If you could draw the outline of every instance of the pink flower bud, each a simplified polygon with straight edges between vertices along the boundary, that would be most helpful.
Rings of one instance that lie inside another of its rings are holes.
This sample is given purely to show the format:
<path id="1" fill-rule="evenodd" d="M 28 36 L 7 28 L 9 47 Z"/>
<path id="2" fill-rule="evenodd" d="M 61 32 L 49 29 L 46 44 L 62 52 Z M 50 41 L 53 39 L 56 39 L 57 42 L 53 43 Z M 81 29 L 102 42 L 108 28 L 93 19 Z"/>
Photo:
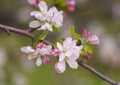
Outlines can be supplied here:
<path id="1" fill-rule="evenodd" d="M 75 11 L 75 7 L 73 5 L 69 5 L 68 7 L 68 11 L 73 12 Z"/>
<path id="2" fill-rule="evenodd" d="M 41 0 L 28 0 L 28 3 L 34 7 L 32 8 L 36 8 L 38 4 Z"/>
<path id="3" fill-rule="evenodd" d="M 37 4 L 42 0 L 36 0 L 36 4 Z"/>
<path id="4" fill-rule="evenodd" d="M 60 50 L 56 49 L 53 49 L 52 54 L 52 55 L 56 56 L 60 56 L 60 52 L 61 54 Z"/>
<path id="5" fill-rule="evenodd" d="M 83 29 L 82 31 L 82 35 L 86 38 L 88 38 L 86 39 L 90 38 L 90 32 L 87 31 L 87 29 Z"/>
<path id="6" fill-rule="evenodd" d="M 91 56 L 90 55 L 86 55 L 83 57 L 87 60 L 90 59 Z"/>
<path id="7" fill-rule="evenodd" d="M 51 60 L 50 59 L 49 57 L 44 57 L 43 62 L 45 64 L 49 64 Z"/>
<path id="8" fill-rule="evenodd" d="M 38 43 L 40 44 L 37 44 L 36 48 L 41 48 L 46 45 L 42 43 Z"/>
<path id="9" fill-rule="evenodd" d="M 100 43 L 99 38 L 95 35 L 91 36 L 89 39 L 90 43 L 94 45 L 98 45 Z"/>
<path id="10" fill-rule="evenodd" d="M 75 0 L 66 0 L 66 2 L 68 5 L 68 11 L 72 12 L 75 11 Z"/>

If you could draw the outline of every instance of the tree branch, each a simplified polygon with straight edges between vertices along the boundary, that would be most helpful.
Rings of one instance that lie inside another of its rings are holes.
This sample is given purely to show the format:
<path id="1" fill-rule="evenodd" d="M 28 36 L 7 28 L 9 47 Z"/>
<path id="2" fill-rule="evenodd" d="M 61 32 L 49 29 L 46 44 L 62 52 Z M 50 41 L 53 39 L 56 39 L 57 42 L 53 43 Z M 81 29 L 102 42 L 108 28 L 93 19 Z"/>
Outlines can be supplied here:
<path id="1" fill-rule="evenodd" d="M 3 30 L 9 34 L 11 33 L 9 32 L 12 32 L 26 36 L 32 39 L 34 38 L 34 35 L 30 32 L 32 32 L 36 29 L 32 30 L 34 29 L 24 30 L 23 30 L 16 28 L 8 26 L 7 26 L 0 24 L 0 29 Z M 78 61 L 78 64 L 91 72 L 95 75 L 96 75 L 105 81 L 112 85 L 120 85 L 120 83 L 116 82 L 102 74 L 96 70 L 92 67 L 85 63 L 81 61 Z M 53 46 L 54 45 L 50 42 L 46 40 L 43 41 L 47 44 L 49 44 Z"/>
<path id="2" fill-rule="evenodd" d="M 78 63 L 80 65 L 91 72 L 99 77 L 105 81 L 111 84 L 112 85 L 120 85 L 120 83 L 118 83 L 107 77 L 96 70 L 92 67 L 85 63 L 79 60 Z"/>
<path id="3" fill-rule="evenodd" d="M 30 33 L 30 32 L 26 30 L 22 30 L 17 28 L 12 27 L 0 24 L 0 29 L 3 30 L 9 34 L 11 33 L 9 32 L 12 32 L 26 36 L 32 39 L 33 39 L 34 35 Z"/>

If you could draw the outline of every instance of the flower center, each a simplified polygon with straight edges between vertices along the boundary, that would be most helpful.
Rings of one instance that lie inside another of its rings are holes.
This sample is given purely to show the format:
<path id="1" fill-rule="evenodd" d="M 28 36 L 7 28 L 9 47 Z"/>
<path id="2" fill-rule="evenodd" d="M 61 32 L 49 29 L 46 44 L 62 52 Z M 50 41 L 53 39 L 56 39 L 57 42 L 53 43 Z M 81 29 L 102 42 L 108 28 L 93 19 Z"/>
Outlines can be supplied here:
<path id="1" fill-rule="evenodd" d="M 64 54 L 67 50 L 64 46 L 63 49 Z"/>
<path id="2" fill-rule="evenodd" d="M 68 59 L 68 57 L 66 55 L 64 59 L 66 62 Z"/>
<path id="3" fill-rule="evenodd" d="M 43 10 L 42 14 L 45 18 L 46 16 L 46 12 L 44 11 Z"/>

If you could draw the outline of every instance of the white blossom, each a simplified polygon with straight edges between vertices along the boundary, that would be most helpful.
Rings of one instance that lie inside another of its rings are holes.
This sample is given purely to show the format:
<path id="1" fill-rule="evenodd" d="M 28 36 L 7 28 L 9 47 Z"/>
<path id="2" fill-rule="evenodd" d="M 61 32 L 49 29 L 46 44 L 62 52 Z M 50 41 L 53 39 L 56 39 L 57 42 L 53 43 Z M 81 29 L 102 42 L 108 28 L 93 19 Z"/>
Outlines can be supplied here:
<path id="1" fill-rule="evenodd" d="M 38 28 L 38 30 L 46 30 L 53 31 L 52 27 L 54 27 L 52 26 L 58 27 L 62 26 L 63 18 L 63 14 L 62 16 L 63 12 L 62 11 L 58 11 L 56 7 L 53 7 L 48 10 L 48 6 L 47 5 L 44 1 L 40 1 L 40 4 L 39 2 L 38 6 L 40 10 L 41 11 L 33 11 L 31 12 L 31 16 L 33 16 L 38 20 L 34 20 L 29 23 L 29 27 L 32 28 Z"/>
<path id="2" fill-rule="evenodd" d="M 62 73 L 65 71 L 66 67 L 65 62 L 67 62 L 70 67 L 70 68 L 75 69 L 77 69 L 78 65 L 77 61 L 75 60 L 79 58 L 79 55 L 81 51 L 82 47 L 83 46 L 76 46 L 76 40 L 72 40 L 71 36 L 70 38 L 69 36 L 68 39 L 67 37 L 63 43 L 63 46 L 61 43 L 57 42 L 57 47 L 61 52 L 60 57 L 59 55 L 59 60 L 55 65 L 55 70 L 56 68 L 57 72 Z"/>
<path id="3" fill-rule="evenodd" d="M 28 55 L 28 59 L 31 59 L 29 60 L 36 58 L 37 58 L 36 63 L 37 66 L 40 66 L 42 64 L 44 57 L 48 57 L 51 53 L 52 49 L 52 46 L 51 45 L 47 45 L 39 43 L 41 44 L 41 48 L 40 45 L 38 48 L 38 45 L 36 49 L 32 49 L 32 47 L 30 46 L 26 46 L 21 48 L 21 51 L 27 53 Z M 50 60 L 49 59 L 49 61 L 50 61 Z"/>

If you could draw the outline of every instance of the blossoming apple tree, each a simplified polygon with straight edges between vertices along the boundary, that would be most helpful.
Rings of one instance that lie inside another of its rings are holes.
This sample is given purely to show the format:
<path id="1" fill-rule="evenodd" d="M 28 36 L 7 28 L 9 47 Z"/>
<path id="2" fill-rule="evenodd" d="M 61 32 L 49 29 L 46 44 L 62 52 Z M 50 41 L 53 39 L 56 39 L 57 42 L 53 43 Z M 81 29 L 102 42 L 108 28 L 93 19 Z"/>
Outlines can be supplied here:
<path id="1" fill-rule="evenodd" d="M 97 35 L 91 35 L 91 34 L 87 29 L 83 29 L 81 35 L 75 32 L 75 30 L 74 26 L 70 26 L 69 31 L 71 37 L 61 38 L 55 43 L 52 43 L 46 40 L 46 39 L 48 32 L 59 32 L 61 28 L 62 25 L 63 27 L 64 13 L 65 8 L 67 11 L 71 12 L 75 11 L 75 0 L 53 0 L 55 6 L 56 4 L 57 6 L 48 7 L 46 2 L 44 2 L 48 0 L 28 0 L 28 2 L 34 9 L 35 10 L 30 13 L 30 15 L 35 18 L 29 24 L 30 29 L 26 30 L 22 30 L 15 28 L 7 26 L 0 24 L 0 29 L 6 31 L 7 33 L 14 32 L 28 37 L 32 39 L 34 39 L 34 46 L 27 46 L 21 47 L 21 51 L 27 54 L 28 58 L 27 56 L 28 60 L 36 59 L 35 65 L 40 66 L 43 64 L 48 64 L 53 61 L 52 60 L 51 57 L 57 58 L 56 59 L 56 61 L 54 65 L 55 69 L 57 72 L 62 74 L 66 69 L 66 65 L 73 69 L 77 69 L 79 65 L 80 65 L 87 69 L 102 79 L 113 85 L 120 85 L 120 84 L 105 76 L 97 71 L 93 68 L 87 64 L 87 60 L 90 59 L 90 54 L 92 54 L 92 50 L 91 45 L 99 45 L 100 41 Z M 36 30 L 44 32 L 35 39 L 34 38 L 35 35 L 32 32 Z M 62 5 L 59 3 L 64 3 L 64 6 L 60 6 Z M 60 10 L 61 9 L 62 9 L 64 10 Z"/>

